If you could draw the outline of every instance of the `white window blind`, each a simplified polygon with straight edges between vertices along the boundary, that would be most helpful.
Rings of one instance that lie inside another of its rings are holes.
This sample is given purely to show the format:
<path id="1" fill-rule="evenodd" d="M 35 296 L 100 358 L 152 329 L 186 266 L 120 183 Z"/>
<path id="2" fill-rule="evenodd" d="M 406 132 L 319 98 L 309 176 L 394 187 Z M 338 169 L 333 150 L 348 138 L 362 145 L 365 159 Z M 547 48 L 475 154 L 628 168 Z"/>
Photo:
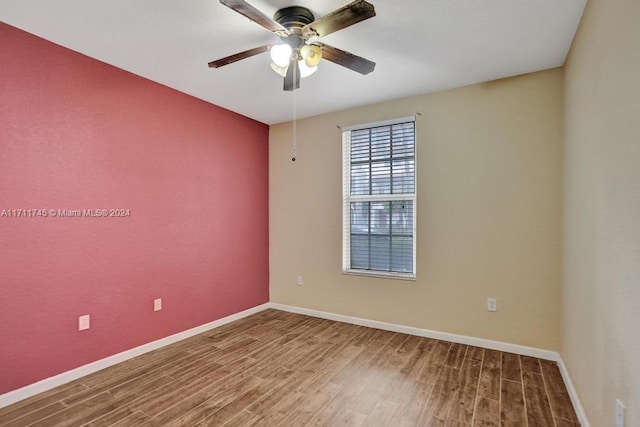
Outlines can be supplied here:
<path id="1" fill-rule="evenodd" d="M 343 129 L 343 272 L 351 273 L 390 276 L 402 278 L 415 278 L 416 224 L 415 117 L 406 117 L 400 119 L 351 127 Z"/>

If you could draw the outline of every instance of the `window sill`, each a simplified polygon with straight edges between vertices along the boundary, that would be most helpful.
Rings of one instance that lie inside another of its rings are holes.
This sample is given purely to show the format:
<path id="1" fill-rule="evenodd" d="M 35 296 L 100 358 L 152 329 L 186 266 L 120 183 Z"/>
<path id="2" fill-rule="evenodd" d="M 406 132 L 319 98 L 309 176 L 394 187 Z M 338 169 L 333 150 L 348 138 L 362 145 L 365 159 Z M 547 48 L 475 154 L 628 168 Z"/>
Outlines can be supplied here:
<path id="1" fill-rule="evenodd" d="M 348 275 L 353 275 L 371 277 L 390 279 L 402 280 L 409 281 L 415 281 L 416 279 L 415 274 L 405 273 L 389 273 L 377 271 L 346 269 L 348 270 L 343 270 L 343 274 Z"/>

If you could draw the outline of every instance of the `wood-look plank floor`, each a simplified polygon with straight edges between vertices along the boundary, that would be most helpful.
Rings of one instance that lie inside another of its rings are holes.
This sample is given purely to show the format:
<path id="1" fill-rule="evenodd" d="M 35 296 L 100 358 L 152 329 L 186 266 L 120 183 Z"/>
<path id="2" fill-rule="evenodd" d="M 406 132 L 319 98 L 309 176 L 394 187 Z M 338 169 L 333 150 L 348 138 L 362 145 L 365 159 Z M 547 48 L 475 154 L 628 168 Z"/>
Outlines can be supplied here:
<path id="1" fill-rule="evenodd" d="M 4 408 L 0 409 L 1 426 L 232 426 L 465 426 L 580 426 L 557 365 L 553 362 L 480 348 L 347 324 L 274 310 L 267 310 L 257 314 L 138 357 Z"/>

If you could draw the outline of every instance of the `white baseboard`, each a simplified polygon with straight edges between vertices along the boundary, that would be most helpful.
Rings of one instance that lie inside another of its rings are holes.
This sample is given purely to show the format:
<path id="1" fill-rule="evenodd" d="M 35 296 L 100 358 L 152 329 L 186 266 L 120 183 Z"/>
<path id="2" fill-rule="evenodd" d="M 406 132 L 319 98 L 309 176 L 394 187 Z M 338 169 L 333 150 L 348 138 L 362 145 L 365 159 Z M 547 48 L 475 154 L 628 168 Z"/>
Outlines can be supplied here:
<path id="1" fill-rule="evenodd" d="M 582 405 L 567 369 L 562 358 L 560 358 L 558 362 L 559 367 L 566 387 L 573 405 L 575 411 L 579 421 L 582 427 L 592 427 L 588 419 L 585 411 Z"/>
<path id="2" fill-rule="evenodd" d="M 0 395 L 0 408 L 4 407 L 56 387 L 143 354 L 182 340 L 259 312 L 271 307 L 269 303 L 260 305 L 211 322 L 134 348 L 82 366 L 42 380 L 13 391 Z"/>
<path id="3" fill-rule="evenodd" d="M 557 352 L 514 344 L 467 336 L 448 333 L 425 329 L 402 325 L 366 319 L 342 315 L 309 309 L 291 306 L 275 303 L 269 303 L 270 308 L 331 320 L 385 330 L 446 341 L 475 346 L 522 355 L 534 357 L 546 360 L 557 361 L 561 358 Z"/>

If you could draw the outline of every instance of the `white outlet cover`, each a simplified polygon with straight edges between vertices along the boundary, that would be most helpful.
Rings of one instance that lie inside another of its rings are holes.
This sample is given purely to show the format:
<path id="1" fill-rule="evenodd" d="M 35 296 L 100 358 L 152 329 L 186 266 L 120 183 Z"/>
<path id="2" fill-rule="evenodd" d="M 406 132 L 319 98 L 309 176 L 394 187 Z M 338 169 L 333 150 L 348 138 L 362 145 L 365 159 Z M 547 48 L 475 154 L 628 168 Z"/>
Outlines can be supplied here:
<path id="1" fill-rule="evenodd" d="M 154 299 L 154 311 L 158 311 L 162 310 L 162 299 L 160 298 L 156 299 Z"/>
<path id="2" fill-rule="evenodd" d="M 494 298 L 487 298 L 487 310 L 493 312 L 497 311 L 497 300 Z"/>
<path id="3" fill-rule="evenodd" d="M 86 314 L 88 315 L 85 315 L 79 316 L 78 321 L 78 331 L 82 331 L 85 330 L 90 329 L 90 315 Z"/>
<path id="4" fill-rule="evenodd" d="M 301 275 L 298 275 L 296 281 L 296 285 L 298 286 L 302 286 L 303 282 L 303 279 Z"/>
<path id="5" fill-rule="evenodd" d="M 615 427 L 624 427 L 625 411 L 625 407 L 620 400 L 616 400 L 615 422 Z"/>

